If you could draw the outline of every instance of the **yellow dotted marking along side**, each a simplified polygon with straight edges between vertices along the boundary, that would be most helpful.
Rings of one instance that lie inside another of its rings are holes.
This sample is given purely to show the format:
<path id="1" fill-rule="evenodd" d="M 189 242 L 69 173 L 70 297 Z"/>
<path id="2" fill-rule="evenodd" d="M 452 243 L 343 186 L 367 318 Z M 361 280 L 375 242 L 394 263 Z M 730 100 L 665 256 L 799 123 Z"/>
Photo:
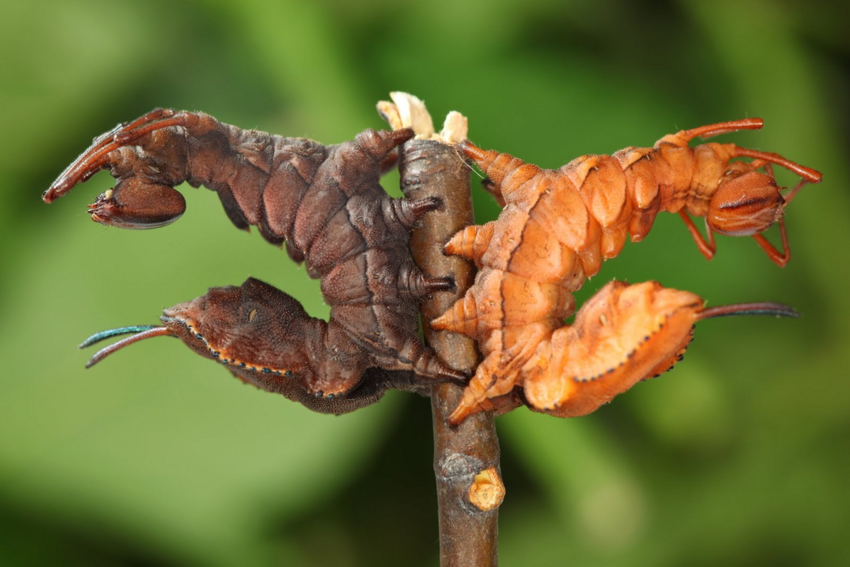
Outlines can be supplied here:
<path id="1" fill-rule="evenodd" d="M 196 328 L 190 323 L 182 319 L 181 321 L 195 337 L 203 342 L 210 352 L 212 356 L 224 364 L 262 373 L 288 377 L 293 375 L 292 371 L 287 369 L 279 369 L 268 367 L 259 367 L 241 360 L 234 357 L 228 358 L 228 353 L 223 350 L 216 350 L 206 339 L 201 333 L 197 332 Z"/>

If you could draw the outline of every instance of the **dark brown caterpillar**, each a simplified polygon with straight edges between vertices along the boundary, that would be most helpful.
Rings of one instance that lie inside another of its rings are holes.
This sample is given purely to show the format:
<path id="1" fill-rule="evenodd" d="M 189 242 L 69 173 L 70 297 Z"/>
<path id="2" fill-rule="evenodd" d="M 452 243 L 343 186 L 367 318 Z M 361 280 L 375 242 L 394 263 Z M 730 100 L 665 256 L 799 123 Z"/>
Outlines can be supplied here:
<path id="1" fill-rule="evenodd" d="M 476 339 L 485 357 L 451 417 L 454 424 L 481 410 L 510 408 L 524 401 L 533 409 L 564 417 L 587 414 L 639 381 L 674 366 L 689 342 L 691 328 L 697 320 L 733 312 L 793 315 L 793 309 L 774 304 L 731 306 L 721 312 L 704 309 L 702 300 L 693 294 L 665 289 L 655 283 L 606 286 L 578 312 L 573 327 L 562 323 L 575 309 L 574 291 L 601 268 L 602 260 L 618 255 L 628 235 L 639 242 L 649 231 L 659 210 L 680 214 L 706 258 L 714 254 L 713 232 L 736 236 L 752 236 L 775 263 L 783 267 L 790 257 L 783 215 L 784 207 L 805 183 L 819 183 L 822 174 L 774 154 L 727 144 L 707 143 L 692 148 L 687 145 L 694 138 L 763 127 L 759 118 L 706 126 L 666 136 L 650 148 L 627 148 L 610 156 L 585 155 L 556 170 L 544 170 L 506 154 L 481 149 L 466 141 L 456 147 L 479 165 L 491 181 L 487 187 L 505 207 L 496 221 L 462 230 L 446 245 L 446 252 L 473 259 L 480 268 L 475 285 L 452 308 L 431 323 L 432 328 L 460 332 Z M 783 197 L 774 180 L 770 164 L 782 165 L 801 177 L 802 181 Z M 784 250 L 782 254 L 760 234 L 778 221 Z M 708 242 L 699 233 L 687 213 L 706 218 Z M 752 162 L 730 161 L 738 157 L 753 158 Z"/>
<path id="2" fill-rule="evenodd" d="M 232 357 L 261 368 L 263 357 L 270 356 L 280 368 L 292 369 L 292 377 L 306 393 L 319 397 L 346 396 L 359 385 L 368 368 L 415 372 L 423 381 L 463 381 L 465 376 L 442 363 L 419 339 L 417 310 L 421 299 L 434 292 L 453 288 L 451 278 L 426 278 L 413 263 L 407 251 L 409 231 L 419 217 L 441 205 L 437 199 L 415 200 L 389 198 L 378 183 L 381 171 L 392 164 L 394 148 L 414 135 L 409 129 L 395 132 L 366 130 L 350 141 L 332 147 L 301 138 L 286 138 L 224 124 L 206 114 L 158 109 L 102 135 L 44 192 L 43 199 L 49 203 L 102 169 L 109 169 L 118 182 L 88 208 L 95 222 L 127 228 L 154 228 L 173 222 L 183 214 L 186 202 L 173 187 L 185 181 L 195 187 L 203 185 L 217 192 L 229 218 L 240 230 L 255 225 L 268 242 L 285 246 L 292 260 L 305 263 L 311 277 L 321 278 L 323 298 L 332 307 L 329 322 L 312 319 L 285 293 L 261 292 L 271 308 L 288 313 L 287 341 L 266 346 L 280 351 L 272 354 L 244 345 Z M 241 378 L 273 391 L 287 392 L 281 386 L 240 374 Z M 224 292 L 213 290 L 202 299 L 214 305 Z M 255 291 L 258 285 L 244 284 Z M 213 317 L 211 321 L 230 321 Z"/>
<path id="3" fill-rule="evenodd" d="M 118 335 L 135 333 L 130 337 L 101 350 L 92 357 L 86 367 L 92 366 L 115 351 L 140 340 L 156 336 L 176 336 L 195 352 L 221 364 L 242 381 L 267 391 L 278 393 L 317 412 L 339 414 L 346 413 L 378 401 L 389 388 L 415 391 L 423 385 L 412 372 L 386 371 L 380 368 L 369 367 L 372 361 L 369 352 L 348 341 L 341 340 L 333 360 L 327 357 L 318 359 L 314 354 L 326 350 L 326 331 L 323 321 L 308 317 L 299 303 L 287 294 L 259 280 L 250 278 L 239 287 L 232 286 L 212 288 L 205 295 L 165 310 L 161 318 L 162 326 L 138 326 L 115 329 L 95 334 L 79 346 L 84 348 Z M 337 363 L 353 368 L 368 368 L 359 384 L 342 395 L 331 393 L 321 396 L 307 390 L 305 384 L 321 383 L 323 376 L 334 372 Z"/>

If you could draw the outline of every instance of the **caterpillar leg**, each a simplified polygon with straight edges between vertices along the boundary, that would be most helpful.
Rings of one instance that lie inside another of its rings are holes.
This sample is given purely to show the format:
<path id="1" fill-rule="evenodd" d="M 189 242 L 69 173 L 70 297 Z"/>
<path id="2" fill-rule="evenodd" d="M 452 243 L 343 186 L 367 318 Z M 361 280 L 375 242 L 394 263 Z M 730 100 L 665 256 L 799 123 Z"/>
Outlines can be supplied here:
<path id="1" fill-rule="evenodd" d="M 781 236 L 783 251 L 780 253 L 778 249 L 771 243 L 766 238 L 763 234 L 756 234 L 752 237 L 757 243 L 767 254 L 770 259 L 780 267 L 784 267 L 790 259 L 790 249 L 787 236 L 784 218 L 779 221 L 779 227 Z"/>
<path id="2" fill-rule="evenodd" d="M 712 259 L 716 252 L 716 243 L 711 229 L 706 223 L 706 233 L 707 237 L 703 237 L 695 225 L 685 209 L 680 209 L 679 214 L 700 251 L 708 260 Z"/>
<path id="3" fill-rule="evenodd" d="M 819 183 L 822 179 L 822 174 L 814 169 L 806 167 L 791 161 L 776 153 L 766 152 L 735 146 L 734 153 L 734 157 L 747 157 L 756 160 L 760 160 L 778 165 L 791 171 L 800 177 L 805 181 L 811 183 Z M 793 190 L 794 194 L 801 187 L 799 186 Z"/>

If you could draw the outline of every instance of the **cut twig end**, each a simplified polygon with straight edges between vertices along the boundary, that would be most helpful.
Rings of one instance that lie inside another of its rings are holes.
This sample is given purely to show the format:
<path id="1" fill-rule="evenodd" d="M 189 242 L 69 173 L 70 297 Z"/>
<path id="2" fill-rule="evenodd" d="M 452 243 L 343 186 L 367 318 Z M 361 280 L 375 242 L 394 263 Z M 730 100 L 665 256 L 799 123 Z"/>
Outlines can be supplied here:
<path id="1" fill-rule="evenodd" d="M 474 478 L 469 490 L 468 497 L 471 504 L 482 511 L 490 511 L 500 506 L 505 496 L 506 490 L 501 478 L 496 468 L 492 467 L 478 473 Z"/>

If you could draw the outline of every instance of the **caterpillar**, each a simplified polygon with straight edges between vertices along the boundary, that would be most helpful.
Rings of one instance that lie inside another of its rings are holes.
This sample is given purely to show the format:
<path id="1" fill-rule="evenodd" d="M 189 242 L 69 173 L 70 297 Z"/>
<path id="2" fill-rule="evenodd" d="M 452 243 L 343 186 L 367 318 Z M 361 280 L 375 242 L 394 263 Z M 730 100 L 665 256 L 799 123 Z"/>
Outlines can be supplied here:
<path id="1" fill-rule="evenodd" d="M 572 327 L 562 322 L 575 311 L 574 292 L 599 271 L 602 261 L 618 255 L 628 234 L 634 242 L 644 239 L 660 210 L 680 214 L 701 252 L 709 259 L 716 253 L 713 233 L 753 237 L 771 260 L 783 267 L 791 256 L 782 212 L 803 185 L 821 181 L 821 173 L 774 154 L 727 144 L 707 143 L 690 148 L 689 141 L 741 130 L 761 129 L 763 120 L 755 118 L 710 125 L 665 136 L 650 148 L 629 147 L 610 155 L 584 155 L 556 170 L 545 170 L 509 155 L 479 148 L 467 140 L 456 145 L 459 152 L 476 163 L 488 177 L 485 187 L 505 207 L 496 221 L 470 226 L 457 233 L 445 247 L 445 253 L 473 259 L 479 269 L 474 286 L 445 313 L 430 323 L 434 329 L 458 332 L 476 339 L 485 358 L 449 419 L 456 424 L 472 413 L 485 410 L 505 411 L 524 403 L 534 410 L 564 417 L 586 415 L 642 380 L 672 368 L 686 350 L 696 320 L 735 313 L 765 313 L 794 316 L 792 309 L 776 304 L 754 304 L 706 309 L 699 296 L 663 288 L 654 281 L 632 286 L 616 282 L 604 287 L 577 313 Z M 801 177 L 801 181 L 783 196 L 774 179 L 771 164 L 783 166 Z M 777 250 L 761 233 L 778 221 L 784 251 Z M 689 215 L 705 218 L 707 237 L 703 239 Z M 743 157 L 753 161 L 731 161 Z"/>
<path id="2" fill-rule="evenodd" d="M 304 387 L 334 372 L 335 360 L 315 355 L 326 350 L 323 321 L 307 316 L 300 304 L 289 295 L 260 280 L 249 278 L 240 286 L 211 287 L 206 295 L 164 310 L 159 326 L 149 325 L 126 327 L 96 333 L 81 344 L 82 349 L 113 337 L 133 332 L 132 336 L 98 351 L 85 366 L 91 367 L 112 353 L 140 340 L 158 336 L 174 336 L 180 339 L 193 351 L 224 366 L 238 379 L 266 391 L 278 393 L 319 413 L 343 414 L 377 402 L 389 388 L 416 391 L 423 383 L 411 372 L 389 372 L 377 367 L 368 367 L 357 385 L 342 395 L 329 394 L 318 396 Z M 349 342 L 347 351 L 335 352 L 338 362 L 354 368 L 363 368 L 371 364 L 369 351 Z"/>
<path id="3" fill-rule="evenodd" d="M 439 199 L 391 199 L 379 185 L 380 174 L 395 163 L 397 146 L 414 136 L 412 130 L 360 132 L 352 141 L 330 146 L 302 138 L 287 138 L 225 124 L 204 113 L 156 109 L 130 123 L 120 124 L 100 137 L 56 179 L 43 195 L 44 202 L 52 202 L 105 168 L 117 179 L 115 187 L 101 194 L 88 210 L 94 222 L 133 229 L 161 227 L 177 220 L 185 210 L 185 201 L 174 186 L 185 181 L 195 188 L 203 185 L 217 193 L 229 219 L 240 230 L 255 226 L 266 241 L 284 247 L 295 262 L 305 262 L 309 276 L 321 279 L 322 295 L 331 308 L 328 322 L 310 318 L 291 296 L 252 279 L 239 288 L 215 288 L 192 304 L 195 311 L 207 309 L 206 330 L 194 338 L 165 314 L 165 327 L 145 328 L 136 339 L 166 334 L 178 335 L 195 351 L 208 356 L 207 343 L 247 366 L 231 369 L 244 380 L 303 402 L 302 391 L 314 397 L 337 399 L 351 395 L 366 377 L 380 376 L 366 390 L 374 392 L 393 382 L 377 370 L 415 374 L 420 383 L 451 381 L 465 383 L 467 377 L 443 363 L 421 341 L 418 334 L 418 304 L 434 292 L 454 289 L 451 277 L 428 278 L 415 266 L 406 249 L 410 230 L 421 216 L 442 206 Z M 237 305 L 257 303 L 256 312 L 239 310 L 239 314 L 262 321 L 260 312 L 276 312 L 287 322 L 285 338 L 269 330 L 275 341 L 260 341 L 264 348 L 251 347 L 249 341 L 229 342 L 238 335 L 232 312 Z M 94 336 L 104 338 L 121 334 L 121 328 Z M 353 400 L 375 402 L 374 396 L 355 396 Z M 280 385 L 281 380 L 297 383 L 291 386 Z"/>

